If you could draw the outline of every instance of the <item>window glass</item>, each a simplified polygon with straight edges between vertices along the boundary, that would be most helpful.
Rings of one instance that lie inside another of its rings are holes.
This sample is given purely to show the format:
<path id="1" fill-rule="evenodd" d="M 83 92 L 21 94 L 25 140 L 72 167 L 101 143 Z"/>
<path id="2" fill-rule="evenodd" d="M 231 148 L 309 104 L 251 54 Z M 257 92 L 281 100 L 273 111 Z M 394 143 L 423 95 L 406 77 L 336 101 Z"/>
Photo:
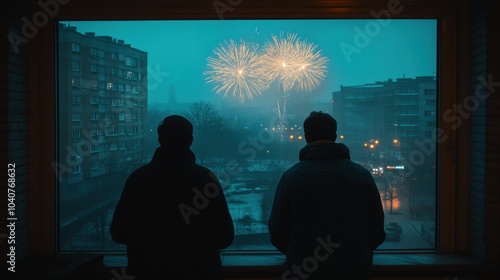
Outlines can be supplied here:
<path id="1" fill-rule="evenodd" d="M 298 161 L 298 152 L 305 144 L 302 122 L 312 110 L 330 113 L 338 122 L 338 140 L 349 147 L 352 160 L 362 165 L 371 172 L 378 186 L 386 215 L 387 238 L 378 250 L 416 250 L 436 248 L 436 201 L 438 164 L 436 155 L 437 103 L 437 20 L 330 20 L 317 20 L 222 20 L 140 21 L 60 21 L 58 35 L 58 157 L 53 166 L 56 173 L 59 196 L 59 251 L 125 251 L 124 246 L 114 243 L 109 234 L 109 223 L 127 177 L 134 169 L 150 161 L 157 145 L 156 125 L 167 115 L 179 114 L 191 119 L 195 128 L 193 148 L 198 163 L 211 169 L 220 180 L 235 224 L 236 237 L 229 251 L 274 250 L 269 241 L 267 222 L 276 187 L 282 173 Z"/>

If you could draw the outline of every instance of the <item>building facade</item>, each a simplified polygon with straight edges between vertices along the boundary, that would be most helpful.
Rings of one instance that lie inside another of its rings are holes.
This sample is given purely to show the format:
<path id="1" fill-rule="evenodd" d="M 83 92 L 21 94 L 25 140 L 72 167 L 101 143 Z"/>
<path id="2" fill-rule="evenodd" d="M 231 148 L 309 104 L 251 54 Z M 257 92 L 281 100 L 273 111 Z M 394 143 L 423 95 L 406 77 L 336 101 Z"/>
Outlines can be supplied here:
<path id="1" fill-rule="evenodd" d="M 61 23 L 59 27 L 58 74 L 58 115 L 58 160 L 53 166 L 59 180 L 61 247 L 84 247 L 88 244 L 72 244 L 70 240 L 91 223 L 91 230 L 100 235 L 106 229 L 107 217 L 123 187 L 124 180 L 131 171 L 148 160 L 146 135 L 147 103 L 147 53 L 132 47 L 123 41 L 107 36 L 97 36 L 93 33 L 79 33 L 76 28 Z M 95 215 L 98 210 L 102 215 Z M 97 222 L 94 217 L 100 217 Z"/>
<path id="2" fill-rule="evenodd" d="M 376 162 L 393 165 L 404 160 L 409 160 L 413 151 L 418 150 L 418 141 L 425 139 L 433 139 L 436 128 L 436 111 L 437 107 L 436 84 L 435 77 L 425 76 L 423 77 L 390 79 L 384 82 L 355 86 L 341 86 L 340 91 L 332 92 L 333 116 L 338 120 L 338 128 L 339 140 L 347 144 L 350 148 L 354 159 L 361 161 Z"/>

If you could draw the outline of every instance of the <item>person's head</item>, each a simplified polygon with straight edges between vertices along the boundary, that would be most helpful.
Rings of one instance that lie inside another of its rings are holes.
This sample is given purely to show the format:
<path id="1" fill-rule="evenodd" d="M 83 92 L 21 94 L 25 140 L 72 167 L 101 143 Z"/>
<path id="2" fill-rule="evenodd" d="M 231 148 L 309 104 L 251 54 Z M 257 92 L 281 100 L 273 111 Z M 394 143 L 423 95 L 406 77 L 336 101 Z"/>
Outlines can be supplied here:
<path id="1" fill-rule="evenodd" d="M 193 126 L 191 122 L 187 119 L 181 116 L 177 115 L 172 115 L 164 118 L 162 122 L 159 125 L 157 130 L 158 134 L 158 140 L 160 145 L 166 147 L 166 146 L 182 148 L 189 148 L 193 141 Z"/>
<path id="2" fill-rule="evenodd" d="M 304 131 L 304 135 L 307 143 L 309 143 L 320 140 L 326 140 L 335 142 L 337 135 L 337 123 L 335 119 L 328 114 L 320 111 L 313 111 L 305 120 L 303 124 Z"/>

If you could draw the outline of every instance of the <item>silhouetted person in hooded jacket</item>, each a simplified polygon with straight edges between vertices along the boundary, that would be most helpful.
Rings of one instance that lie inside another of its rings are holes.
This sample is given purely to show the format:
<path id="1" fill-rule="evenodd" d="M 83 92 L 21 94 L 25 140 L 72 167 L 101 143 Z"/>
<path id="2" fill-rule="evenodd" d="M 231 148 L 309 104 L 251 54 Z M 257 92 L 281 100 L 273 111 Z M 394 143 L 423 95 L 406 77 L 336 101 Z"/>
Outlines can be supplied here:
<path id="1" fill-rule="evenodd" d="M 120 199 L 115 210 L 110 230 L 113 241 L 127 245 L 128 274 L 136 276 L 135 280 L 155 279 L 220 279 L 221 263 L 220 250 L 226 248 L 232 243 L 234 236 L 234 228 L 225 197 L 218 180 L 210 170 L 195 163 L 195 156 L 190 149 L 193 139 L 193 126 L 186 118 L 176 115 L 165 117 L 158 128 L 158 138 L 160 145 L 156 150 L 151 162 L 133 171 L 127 180 Z"/>
<path id="2" fill-rule="evenodd" d="M 378 189 L 369 171 L 350 160 L 348 147 L 339 143 L 335 143 L 337 124 L 334 118 L 321 112 L 311 112 L 304 122 L 303 126 L 307 145 L 300 150 L 298 163 L 287 170 L 282 176 L 277 188 L 269 222 L 269 228 L 272 244 L 286 256 L 286 269 L 282 278 L 291 280 L 306 279 L 369 279 L 372 263 L 373 251 L 385 240 L 384 223 L 384 214 Z"/>

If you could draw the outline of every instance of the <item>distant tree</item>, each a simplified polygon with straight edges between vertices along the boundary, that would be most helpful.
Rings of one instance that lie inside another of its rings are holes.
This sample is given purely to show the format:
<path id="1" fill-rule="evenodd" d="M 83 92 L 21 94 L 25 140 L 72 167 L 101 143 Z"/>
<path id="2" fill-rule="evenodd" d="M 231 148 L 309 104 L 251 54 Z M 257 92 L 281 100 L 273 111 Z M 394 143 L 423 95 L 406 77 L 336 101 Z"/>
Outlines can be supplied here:
<path id="1" fill-rule="evenodd" d="M 216 157 L 220 156 L 220 150 L 221 142 L 224 138 L 222 133 L 225 127 L 223 119 L 213 105 L 203 101 L 192 103 L 186 117 L 192 122 L 194 129 L 194 138 L 193 147 L 197 155 L 202 162 L 207 162 Z"/>
<path id="2" fill-rule="evenodd" d="M 194 127 L 199 131 L 207 131 L 215 129 L 219 130 L 223 128 L 224 121 L 212 104 L 203 101 L 199 101 L 192 104 L 187 115 L 188 119 L 192 122 Z"/>

